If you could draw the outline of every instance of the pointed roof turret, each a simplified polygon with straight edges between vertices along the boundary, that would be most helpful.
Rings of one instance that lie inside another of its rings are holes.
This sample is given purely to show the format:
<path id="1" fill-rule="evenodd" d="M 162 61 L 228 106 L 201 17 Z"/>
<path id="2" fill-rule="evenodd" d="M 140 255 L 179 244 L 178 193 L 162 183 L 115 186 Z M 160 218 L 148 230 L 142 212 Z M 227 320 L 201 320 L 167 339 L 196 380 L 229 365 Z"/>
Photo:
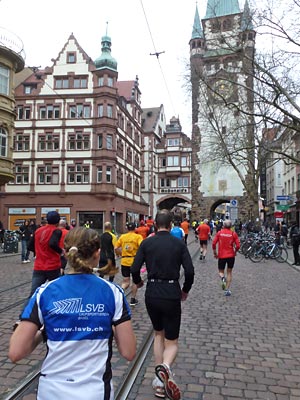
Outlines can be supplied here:
<path id="1" fill-rule="evenodd" d="M 252 21 L 252 13 L 249 6 L 248 0 L 245 1 L 245 2 L 243 14 L 241 22 L 241 30 L 244 31 L 248 30 L 252 30 L 254 29 Z"/>
<path id="2" fill-rule="evenodd" d="M 95 61 L 95 65 L 97 70 L 106 68 L 115 71 L 117 71 L 117 61 L 112 57 L 111 52 L 111 38 L 107 35 L 106 31 L 106 35 L 102 37 L 102 42 L 101 40 L 102 48 L 102 54 Z"/>
<path id="3" fill-rule="evenodd" d="M 239 3 L 238 0 L 208 0 L 206 12 L 205 19 L 218 17 L 226 15 L 236 14 L 241 12 L 239 7 Z"/>
<path id="4" fill-rule="evenodd" d="M 196 8 L 194 20 L 192 35 L 192 39 L 196 39 L 203 38 L 203 32 L 201 23 L 199 15 L 198 8 L 198 7 L 196 3 Z"/>

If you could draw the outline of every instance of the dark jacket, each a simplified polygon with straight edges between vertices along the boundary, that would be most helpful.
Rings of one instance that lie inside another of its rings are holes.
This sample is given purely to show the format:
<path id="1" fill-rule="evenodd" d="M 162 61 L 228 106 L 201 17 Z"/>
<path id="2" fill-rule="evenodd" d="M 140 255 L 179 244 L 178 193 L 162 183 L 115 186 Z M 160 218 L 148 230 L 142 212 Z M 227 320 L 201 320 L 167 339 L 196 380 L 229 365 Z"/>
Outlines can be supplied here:
<path id="1" fill-rule="evenodd" d="M 18 233 L 19 233 L 21 240 L 29 241 L 31 237 L 31 233 L 29 225 L 25 225 L 25 224 L 19 227 L 19 229 Z"/>
<path id="2" fill-rule="evenodd" d="M 300 244 L 300 232 L 298 227 L 295 223 L 291 228 L 290 231 L 290 237 L 292 245 L 295 246 L 296 244 L 296 246 Z"/>
<path id="3" fill-rule="evenodd" d="M 155 236 L 143 240 L 136 254 L 131 270 L 133 281 L 137 284 L 141 282 L 140 269 L 145 261 L 146 265 L 148 280 L 145 296 L 149 297 L 171 299 L 180 299 L 181 294 L 181 290 L 179 282 L 180 276 L 180 270 L 182 265 L 184 272 L 184 281 L 182 289 L 187 294 L 192 286 L 194 279 L 194 269 L 191 257 L 187 247 L 184 242 L 173 236 L 167 231 L 158 231 Z"/>

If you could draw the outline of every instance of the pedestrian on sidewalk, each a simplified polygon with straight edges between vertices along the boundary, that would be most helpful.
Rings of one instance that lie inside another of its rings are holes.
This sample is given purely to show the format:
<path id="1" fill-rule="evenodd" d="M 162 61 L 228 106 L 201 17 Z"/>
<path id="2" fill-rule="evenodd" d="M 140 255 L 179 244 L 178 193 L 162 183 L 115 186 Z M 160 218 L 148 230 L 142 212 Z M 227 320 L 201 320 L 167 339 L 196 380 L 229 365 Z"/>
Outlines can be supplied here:
<path id="1" fill-rule="evenodd" d="M 300 231 L 297 223 L 295 222 L 297 221 L 293 221 L 291 225 L 290 234 L 291 243 L 293 248 L 294 263 L 291 265 L 295 265 L 299 266 L 300 264 L 299 248 L 300 242 Z"/>
<path id="2" fill-rule="evenodd" d="M 221 281 L 222 289 L 226 291 L 224 292 L 225 296 L 230 296 L 231 292 L 230 288 L 232 280 L 232 271 L 234 267 L 236 254 L 240 247 L 240 242 L 237 233 L 231 230 L 232 225 L 231 220 L 225 220 L 223 224 L 223 228 L 219 231 L 217 233 L 212 243 L 212 250 L 213 248 L 214 257 L 218 259 L 218 268 L 219 274 Z M 225 276 L 225 269 L 227 265 L 227 276 Z M 216 250 L 218 245 L 218 251 Z"/>
<path id="3" fill-rule="evenodd" d="M 29 220 L 25 220 L 23 224 L 19 227 L 18 234 L 20 235 L 21 245 L 21 261 L 22 263 L 26 263 L 30 262 L 29 258 L 30 250 L 28 249 L 28 245 L 32 235 L 31 234 L 29 223 Z"/>
<path id="4" fill-rule="evenodd" d="M 100 253 L 100 241 L 98 233 L 94 230 L 81 227 L 72 229 L 65 238 L 65 248 L 70 269 L 67 274 L 58 279 L 48 282 L 40 287 L 31 298 L 21 317 L 21 322 L 10 339 L 9 356 L 12 362 L 16 362 L 28 356 L 42 340 L 43 332 L 46 337 L 48 351 L 42 366 L 39 381 L 37 399 L 64 399 L 81 400 L 85 398 L 89 400 L 114 399 L 111 362 L 114 339 L 120 354 L 130 362 L 136 355 L 136 341 L 131 322 L 131 312 L 123 292 L 120 287 L 94 275 L 92 269 L 98 266 Z"/>
<path id="5" fill-rule="evenodd" d="M 189 251 L 183 240 L 179 240 L 170 234 L 172 223 L 172 214 L 167 210 L 160 210 L 157 214 L 155 220 L 157 232 L 153 237 L 149 237 L 141 243 L 134 260 L 131 270 L 134 283 L 140 288 L 143 284 L 140 274 L 140 270 L 145 261 L 148 276 L 145 294 L 145 304 L 154 329 L 154 347 L 155 369 L 156 378 L 152 382 L 156 397 L 164 398 L 166 394 L 169 399 L 177 400 L 181 398 L 180 390 L 174 379 L 171 369 L 178 352 L 178 342 L 181 318 L 181 301 L 186 300 L 194 280 L 194 268 Z M 184 270 L 184 281 L 182 289 L 179 282 L 181 265 Z"/>

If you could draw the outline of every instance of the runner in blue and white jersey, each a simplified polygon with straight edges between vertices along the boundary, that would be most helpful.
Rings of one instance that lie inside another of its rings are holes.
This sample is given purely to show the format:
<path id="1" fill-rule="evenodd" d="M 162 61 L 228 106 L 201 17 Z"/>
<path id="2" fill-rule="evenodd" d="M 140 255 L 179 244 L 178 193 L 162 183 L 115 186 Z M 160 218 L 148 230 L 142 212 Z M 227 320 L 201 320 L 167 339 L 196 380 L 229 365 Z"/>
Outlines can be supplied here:
<path id="1" fill-rule="evenodd" d="M 21 322 L 13 334 L 10 343 L 9 356 L 12 361 L 16 362 L 29 355 L 36 346 L 42 339 L 42 330 L 46 334 L 47 340 L 48 352 L 42 366 L 37 399 L 41 400 L 58 398 L 62 400 L 81 400 L 85 398 L 89 400 L 110 400 L 114 398 L 111 367 L 112 345 L 114 337 L 120 354 L 128 360 L 133 360 L 136 350 L 136 340 L 132 329 L 130 308 L 120 287 L 97 276 L 92 273 L 93 269 L 98 267 L 100 251 L 100 241 L 97 232 L 91 229 L 81 228 L 75 228 L 68 233 L 65 239 L 65 248 L 70 267 L 69 273 L 38 288 L 22 313 Z"/>

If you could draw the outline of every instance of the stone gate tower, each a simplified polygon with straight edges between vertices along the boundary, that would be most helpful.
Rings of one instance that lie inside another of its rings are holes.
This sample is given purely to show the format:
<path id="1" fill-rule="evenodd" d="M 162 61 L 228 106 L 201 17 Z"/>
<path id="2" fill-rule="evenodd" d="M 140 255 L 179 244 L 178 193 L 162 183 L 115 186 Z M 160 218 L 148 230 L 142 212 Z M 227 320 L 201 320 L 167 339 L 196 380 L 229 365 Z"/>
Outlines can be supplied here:
<path id="1" fill-rule="evenodd" d="M 254 205 L 249 200 L 249 181 L 254 161 L 253 153 L 254 129 L 253 118 L 239 112 L 238 105 L 243 103 L 243 107 L 247 106 L 250 116 L 253 106 L 253 65 L 252 61 L 254 56 L 255 38 L 250 12 L 247 0 L 243 11 L 240 10 L 238 0 L 207 0 L 206 16 L 201 21 L 196 7 L 192 36 L 190 43 L 190 58 L 192 93 L 192 144 L 193 148 L 192 161 L 192 218 L 210 217 L 216 206 L 222 203 L 231 203 L 237 205 L 237 218 L 242 219 L 251 218 Z"/>

